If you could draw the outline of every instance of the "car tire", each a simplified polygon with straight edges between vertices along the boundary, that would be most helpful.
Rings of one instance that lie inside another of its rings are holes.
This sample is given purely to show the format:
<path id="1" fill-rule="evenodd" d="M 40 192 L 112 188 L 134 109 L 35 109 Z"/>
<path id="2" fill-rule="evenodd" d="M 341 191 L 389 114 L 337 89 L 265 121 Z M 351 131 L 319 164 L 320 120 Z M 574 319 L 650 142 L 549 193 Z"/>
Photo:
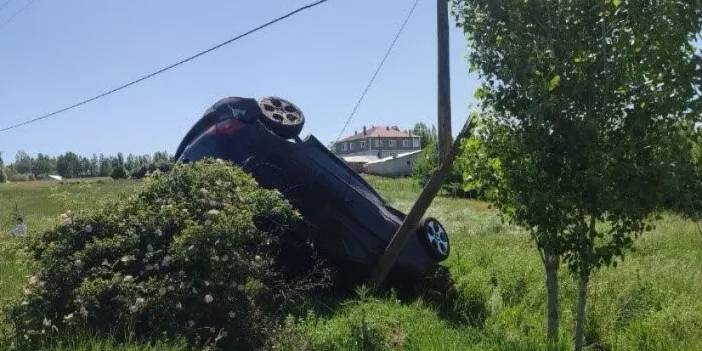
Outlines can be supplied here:
<path id="1" fill-rule="evenodd" d="M 303 127 L 305 120 L 304 115 L 300 109 L 295 105 L 287 100 L 276 97 L 264 97 L 259 100 L 259 106 L 262 113 L 261 122 L 275 134 L 285 139 L 289 139 L 297 137 L 300 133 Z"/>
<path id="2" fill-rule="evenodd" d="M 440 222 L 434 218 L 429 217 L 421 220 L 417 233 L 422 243 L 430 256 L 440 261 L 444 260 L 450 255 L 450 242 L 446 230 Z"/>

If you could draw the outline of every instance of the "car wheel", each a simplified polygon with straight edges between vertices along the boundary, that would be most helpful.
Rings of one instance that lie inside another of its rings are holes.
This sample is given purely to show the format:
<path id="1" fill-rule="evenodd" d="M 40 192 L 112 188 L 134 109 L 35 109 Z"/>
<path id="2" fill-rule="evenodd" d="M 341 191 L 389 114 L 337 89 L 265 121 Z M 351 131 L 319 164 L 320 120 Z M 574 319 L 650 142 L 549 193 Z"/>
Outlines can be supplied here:
<path id="1" fill-rule="evenodd" d="M 440 222 L 434 218 L 425 218 L 420 224 L 418 232 L 420 239 L 431 256 L 438 260 L 444 260 L 449 256 L 450 250 L 450 242 L 446 230 Z"/>
<path id="2" fill-rule="evenodd" d="M 279 136 L 286 139 L 290 139 L 298 136 L 302 130 L 305 120 L 304 115 L 300 109 L 292 103 L 284 99 L 273 97 L 265 97 L 260 99 L 259 104 L 262 114 L 261 122 L 274 133 Z"/>

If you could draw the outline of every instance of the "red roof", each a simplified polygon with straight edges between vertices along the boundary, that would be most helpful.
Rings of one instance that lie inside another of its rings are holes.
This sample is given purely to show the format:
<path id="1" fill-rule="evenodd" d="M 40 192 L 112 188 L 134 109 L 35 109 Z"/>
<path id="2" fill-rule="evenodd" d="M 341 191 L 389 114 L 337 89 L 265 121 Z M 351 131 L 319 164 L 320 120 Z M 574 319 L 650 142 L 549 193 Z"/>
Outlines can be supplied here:
<path id="1" fill-rule="evenodd" d="M 402 131 L 396 126 L 389 127 L 385 126 L 373 126 L 370 128 L 365 130 L 365 134 L 363 131 L 358 131 L 353 135 L 352 135 L 340 140 L 341 141 L 349 141 L 368 138 L 370 137 L 375 138 L 386 138 L 417 137 L 408 131 Z"/>

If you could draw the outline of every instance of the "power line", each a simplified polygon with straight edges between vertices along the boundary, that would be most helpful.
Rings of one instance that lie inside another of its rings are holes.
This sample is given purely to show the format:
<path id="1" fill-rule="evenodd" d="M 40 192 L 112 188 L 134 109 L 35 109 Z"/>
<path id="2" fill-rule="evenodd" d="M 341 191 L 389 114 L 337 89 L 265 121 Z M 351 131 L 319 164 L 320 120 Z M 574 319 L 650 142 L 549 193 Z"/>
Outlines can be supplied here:
<path id="1" fill-rule="evenodd" d="M 20 14 L 36 1 L 34 0 L 29 0 L 24 6 L 17 11 L 4 22 L 0 25 L 0 29 L 4 28 L 4 27 L 10 23 Z M 9 3 L 10 1 L 8 0 L 7 2 L 0 7 L 0 9 Z"/>
<path id="2" fill-rule="evenodd" d="M 329 0 L 320 0 L 311 3 L 256 27 L 244 33 L 237 36 L 191 56 L 134 80 L 90 98 L 86 99 L 74 104 L 44 115 L 0 129 L 0 133 L 55 116 L 59 114 L 86 104 L 112 94 L 172 69 L 180 65 L 184 64 L 238 40 L 254 33 L 271 25 L 288 18 L 296 14 L 319 5 Z"/>
<path id="3" fill-rule="evenodd" d="M 405 27 L 415 10 L 420 0 L 415 0 L 409 12 L 401 25 L 394 38 L 365 88 L 356 103 L 348 117 L 338 136 L 335 140 L 336 143 L 342 136 L 348 126 L 373 83 L 380 71 L 403 31 Z"/>

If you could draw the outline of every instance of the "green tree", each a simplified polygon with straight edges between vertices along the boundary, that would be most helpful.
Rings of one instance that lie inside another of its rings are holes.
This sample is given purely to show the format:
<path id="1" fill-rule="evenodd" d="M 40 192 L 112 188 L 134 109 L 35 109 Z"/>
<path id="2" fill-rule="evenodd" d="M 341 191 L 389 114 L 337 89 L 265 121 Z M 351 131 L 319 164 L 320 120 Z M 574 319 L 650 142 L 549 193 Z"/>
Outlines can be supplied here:
<path id="1" fill-rule="evenodd" d="M 702 235 L 702 138 L 702 131 L 697 124 L 691 128 L 682 128 L 676 136 L 679 140 L 678 147 L 673 151 L 672 156 L 673 160 L 672 164 L 678 166 L 668 179 L 667 186 L 667 195 L 666 207 L 684 216 L 697 223 L 699 231 Z"/>
<path id="2" fill-rule="evenodd" d="M 100 167 L 98 158 L 96 154 L 93 154 L 89 162 L 89 174 L 91 177 L 95 177 L 99 176 L 100 171 Z"/>
<path id="3" fill-rule="evenodd" d="M 421 146 L 422 150 L 431 144 L 436 144 L 438 138 L 436 129 L 433 125 L 431 129 L 423 122 L 419 122 L 414 125 L 412 132 L 415 135 L 419 136 L 421 139 Z"/>
<path id="4" fill-rule="evenodd" d="M 63 177 L 68 178 L 72 178 L 80 176 L 80 157 L 76 154 L 72 152 L 66 152 L 65 154 L 57 157 L 57 172 Z"/>
<path id="5" fill-rule="evenodd" d="M 426 185 L 430 178 L 438 168 L 439 161 L 438 146 L 435 139 L 424 148 L 422 153 L 416 160 L 413 166 L 412 173 L 412 177 L 417 180 L 422 187 Z M 464 190 L 462 175 L 463 171 L 460 163 L 455 162 L 449 175 L 442 185 L 442 190 L 448 194 L 455 196 L 467 196 L 475 191 L 469 193 Z"/>
<path id="6" fill-rule="evenodd" d="M 104 156 L 104 154 L 100 154 L 98 158 L 99 168 L 98 176 L 103 177 L 109 177 L 112 173 L 113 168 L 112 167 L 112 162 L 109 158 L 109 157 Z"/>
<path id="7" fill-rule="evenodd" d="M 545 266 L 548 297 L 548 338 L 554 343 L 558 337 L 558 286 L 556 273 L 562 260 L 579 280 L 576 307 L 575 350 L 582 349 L 588 283 L 592 272 L 603 266 L 616 265 L 637 236 L 651 228 L 650 216 L 662 202 L 665 184 L 670 173 L 670 159 L 677 145 L 675 136 L 699 109 L 695 104 L 695 87 L 700 85 L 701 61 L 691 42 L 702 27 L 702 7 L 699 0 L 675 1 L 589 1 L 453 0 L 455 13 L 469 40 L 471 69 L 478 71 L 484 82 L 476 94 L 484 110 L 482 129 L 474 139 L 466 143 L 468 186 L 491 187 L 491 200 L 506 218 L 528 230 L 533 237 Z"/>
<path id="8" fill-rule="evenodd" d="M 0 184 L 5 183 L 7 180 L 7 175 L 5 172 L 4 162 L 2 158 L 2 154 L 0 151 Z"/>
<path id="9" fill-rule="evenodd" d="M 114 168 L 113 168 L 112 172 L 110 176 L 114 179 L 123 179 L 127 178 L 127 173 L 124 167 L 125 166 L 118 166 Z"/>
<path id="10" fill-rule="evenodd" d="M 38 153 L 37 156 L 32 165 L 32 173 L 38 176 L 43 175 L 51 174 L 56 172 L 56 160 L 46 154 Z"/>
<path id="11" fill-rule="evenodd" d="M 31 156 L 26 152 L 21 150 L 16 153 L 14 167 L 17 173 L 23 174 L 27 173 L 31 173 L 33 160 Z"/>

